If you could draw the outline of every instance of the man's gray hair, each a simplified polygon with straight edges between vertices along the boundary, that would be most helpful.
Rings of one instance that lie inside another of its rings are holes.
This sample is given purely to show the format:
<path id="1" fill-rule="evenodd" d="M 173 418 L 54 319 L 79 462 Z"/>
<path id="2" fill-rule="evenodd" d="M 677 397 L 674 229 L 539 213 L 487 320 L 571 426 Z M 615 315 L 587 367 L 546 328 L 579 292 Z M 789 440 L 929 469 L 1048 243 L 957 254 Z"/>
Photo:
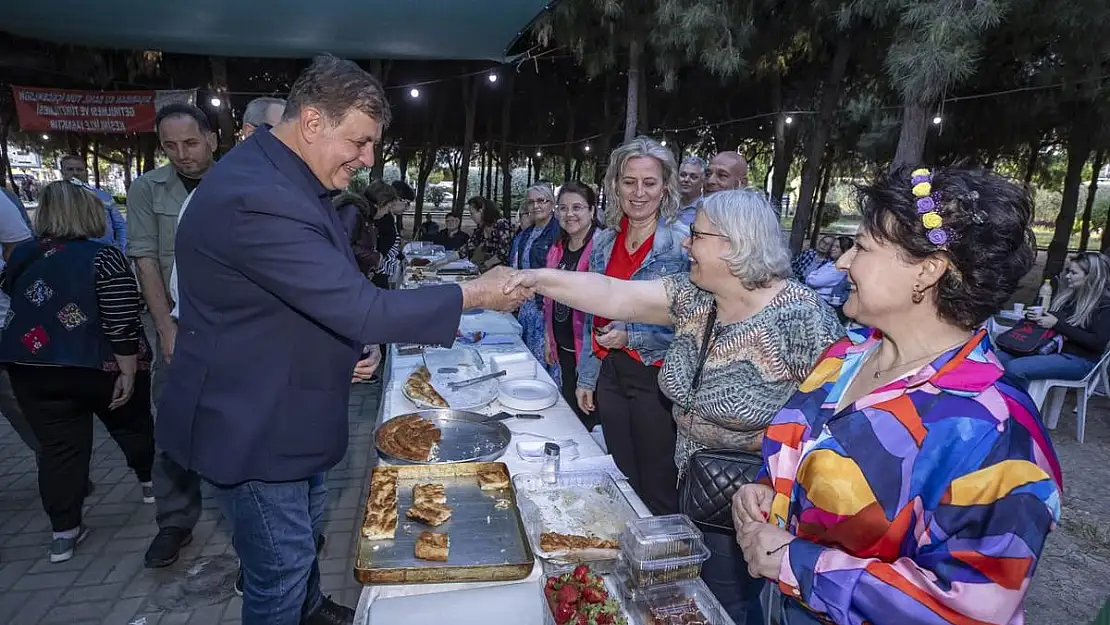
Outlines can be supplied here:
<path id="1" fill-rule="evenodd" d="M 604 189 L 609 199 L 604 216 L 605 226 L 619 231 L 623 212 L 621 206 L 620 181 L 627 163 L 630 159 L 640 157 L 651 157 L 660 163 L 663 176 L 662 183 L 664 188 L 659 210 L 662 217 L 671 222 L 677 214 L 680 207 L 680 194 L 678 186 L 678 168 L 673 153 L 654 139 L 644 136 L 638 136 L 621 145 L 611 153 L 604 181 Z"/>
<path id="2" fill-rule="evenodd" d="M 729 239 L 730 251 L 723 258 L 728 265 L 732 274 L 739 279 L 746 289 L 764 288 L 777 279 L 785 279 L 792 275 L 789 250 L 786 239 L 768 197 L 760 190 L 747 188 L 717 192 L 702 200 L 698 210 L 703 212 L 708 220 Z"/>
<path id="3" fill-rule="evenodd" d="M 685 157 L 681 163 L 681 166 L 689 165 L 693 165 L 698 167 L 701 171 L 705 172 L 707 168 L 707 164 L 704 160 L 699 157 L 695 156 Z"/>
<path id="4" fill-rule="evenodd" d="M 296 120 L 304 107 L 313 107 L 319 109 L 332 125 L 339 124 L 351 109 L 357 109 L 378 122 L 383 129 L 391 123 L 391 110 L 379 80 L 352 61 L 328 55 L 316 56 L 309 67 L 302 72 L 292 86 L 282 120 Z"/>
<path id="5" fill-rule="evenodd" d="M 280 98 L 264 96 L 256 98 L 250 101 L 244 111 L 242 122 L 244 125 L 249 124 L 255 127 L 260 127 L 267 122 L 267 113 L 272 106 L 286 106 L 286 101 Z"/>

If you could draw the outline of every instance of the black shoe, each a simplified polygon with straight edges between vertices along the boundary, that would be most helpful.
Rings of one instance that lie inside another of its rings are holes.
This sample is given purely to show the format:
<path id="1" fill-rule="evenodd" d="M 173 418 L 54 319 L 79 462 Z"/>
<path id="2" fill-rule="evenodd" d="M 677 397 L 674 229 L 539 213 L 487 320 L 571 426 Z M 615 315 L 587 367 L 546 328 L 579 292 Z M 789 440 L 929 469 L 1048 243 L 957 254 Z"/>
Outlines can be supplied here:
<path id="1" fill-rule="evenodd" d="M 331 600 L 330 596 L 325 596 L 320 605 L 313 613 L 307 616 L 302 619 L 302 625 L 352 625 L 354 620 L 354 610 L 345 606 L 340 605 Z"/>
<path id="2" fill-rule="evenodd" d="M 193 536 L 191 530 L 173 527 L 161 528 L 153 539 L 145 555 L 145 568 L 160 568 L 168 566 L 176 562 L 179 556 L 180 549 L 191 543 Z"/>

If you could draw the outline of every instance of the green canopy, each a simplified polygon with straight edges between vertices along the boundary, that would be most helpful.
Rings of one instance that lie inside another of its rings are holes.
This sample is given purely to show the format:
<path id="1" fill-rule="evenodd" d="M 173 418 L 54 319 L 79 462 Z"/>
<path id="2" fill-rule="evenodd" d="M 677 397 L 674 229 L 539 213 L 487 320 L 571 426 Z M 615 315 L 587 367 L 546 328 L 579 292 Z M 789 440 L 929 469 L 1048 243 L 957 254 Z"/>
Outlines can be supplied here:
<path id="1" fill-rule="evenodd" d="M 509 48 L 550 0 L 41 0 L 4 0 L 0 15 L 0 29 L 21 36 L 63 43 L 123 49 L 151 49 L 169 52 L 221 56 L 302 58 L 325 52 L 353 59 L 415 59 L 506 60 Z"/>

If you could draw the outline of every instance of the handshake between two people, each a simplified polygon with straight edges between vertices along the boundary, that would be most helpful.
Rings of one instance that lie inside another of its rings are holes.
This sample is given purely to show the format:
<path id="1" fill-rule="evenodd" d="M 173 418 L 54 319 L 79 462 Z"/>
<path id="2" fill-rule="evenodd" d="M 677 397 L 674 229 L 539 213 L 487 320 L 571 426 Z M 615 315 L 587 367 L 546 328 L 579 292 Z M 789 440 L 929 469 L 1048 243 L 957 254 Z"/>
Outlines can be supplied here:
<path id="1" fill-rule="evenodd" d="M 522 302 L 535 295 L 536 275 L 530 270 L 518 270 L 503 266 L 497 266 L 484 273 L 477 279 L 461 284 L 464 310 L 478 308 L 509 312 L 516 310 Z"/>

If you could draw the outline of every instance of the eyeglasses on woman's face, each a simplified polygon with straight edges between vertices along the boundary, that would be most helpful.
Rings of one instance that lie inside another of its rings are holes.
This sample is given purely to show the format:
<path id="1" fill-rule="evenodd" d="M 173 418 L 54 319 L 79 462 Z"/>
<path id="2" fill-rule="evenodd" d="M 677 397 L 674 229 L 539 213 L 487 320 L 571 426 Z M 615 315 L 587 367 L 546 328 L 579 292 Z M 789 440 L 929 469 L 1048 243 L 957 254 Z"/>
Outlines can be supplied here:
<path id="1" fill-rule="evenodd" d="M 548 210 L 552 202 L 547 198 L 537 198 L 535 199 L 528 199 L 525 203 L 526 207 L 533 213 L 542 212 Z"/>
<path id="2" fill-rule="evenodd" d="M 690 230 L 691 239 L 695 241 L 704 239 L 708 237 L 713 237 L 725 239 L 728 239 L 728 236 L 723 234 L 700 231 L 692 226 L 691 225 Z"/>
<path id="3" fill-rule="evenodd" d="M 571 205 L 560 204 L 556 206 L 557 213 L 566 215 L 567 214 L 581 214 L 588 213 L 590 209 L 589 205 L 576 203 Z"/>

